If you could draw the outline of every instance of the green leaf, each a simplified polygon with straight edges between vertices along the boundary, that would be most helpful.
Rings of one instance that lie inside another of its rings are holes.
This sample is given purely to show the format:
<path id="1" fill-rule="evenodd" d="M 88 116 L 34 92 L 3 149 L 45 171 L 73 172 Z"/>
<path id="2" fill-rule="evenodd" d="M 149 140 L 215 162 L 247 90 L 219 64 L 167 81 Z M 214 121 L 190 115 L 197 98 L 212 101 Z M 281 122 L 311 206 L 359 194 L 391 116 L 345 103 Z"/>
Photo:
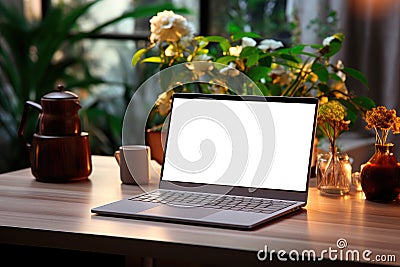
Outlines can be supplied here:
<path id="1" fill-rule="evenodd" d="M 143 49 L 138 50 L 134 55 L 132 58 L 132 60 L 131 65 L 134 66 L 139 62 L 141 58 L 147 51 L 147 49 L 145 48 L 141 48 Z"/>
<path id="2" fill-rule="evenodd" d="M 251 47 L 249 46 L 244 48 L 243 49 L 240 54 L 240 58 L 245 58 L 256 54 L 257 56 L 259 52 L 259 49 L 255 47 Z"/>
<path id="3" fill-rule="evenodd" d="M 337 33 L 333 35 L 334 37 L 342 43 L 343 43 L 345 37 L 343 33 Z"/>
<path id="4" fill-rule="evenodd" d="M 10 54 L 3 50 L 1 46 L 0 47 L 0 58 L 3 60 L 0 60 L 0 69 L 3 73 L 2 74 L 6 76 L 9 82 L 15 87 L 19 88 L 20 86 L 20 78 L 17 72 L 17 70 L 14 66 L 13 60 L 10 56 Z"/>
<path id="5" fill-rule="evenodd" d="M 376 105 L 374 101 L 368 97 L 364 96 L 358 96 L 351 99 L 354 103 L 360 107 L 361 107 L 366 110 L 369 110 L 375 107 L 376 107 Z"/>
<path id="6" fill-rule="evenodd" d="M 297 54 L 301 53 L 301 51 L 302 53 L 305 47 L 305 45 L 297 45 L 295 46 L 290 49 L 292 53 Z"/>
<path id="7" fill-rule="evenodd" d="M 351 121 L 351 124 L 353 124 L 356 120 L 358 116 L 358 109 L 348 100 L 340 98 L 336 99 L 338 101 L 346 108 L 346 119 Z"/>
<path id="8" fill-rule="evenodd" d="M 224 56 L 219 58 L 215 61 L 218 63 L 222 63 L 221 64 L 227 65 L 231 62 L 236 60 L 236 57 L 232 56 Z"/>
<path id="9" fill-rule="evenodd" d="M 246 62 L 246 66 L 249 67 L 253 66 L 253 65 L 257 64 L 257 63 L 259 59 L 259 55 L 258 54 L 255 54 L 248 56 Z"/>
<path id="10" fill-rule="evenodd" d="M 340 77 L 335 73 L 330 73 L 330 75 L 329 75 L 331 79 L 335 80 L 336 81 L 342 82 L 342 78 Z"/>
<path id="11" fill-rule="evenodd" d="M 210 42 L 214 42 L 219 43 L 219 44 L 221 48 L 224 52 L 228 52 L 230 47 L 231 47 L 230 43 L 226 38 L 219 36 L 208 36 L 204 38 L 204 40 Z"/>
<path id="12" fill-rule="evenodd" d="M 361 72 L 355 69 L 347 67 L 345 67 L 342 71 L 347 75 L 348 75 L 356 79 L 361 82 L 368 87 L 368 81 L 364 74 Z"/>
<path id="13" fill-rule="evenodd" d="M 270 68 L 265 67 L 261 66 L 256 66 L 251 68 L 250 68 L 247 74 L 252 80 L 256 82 L 268 75 Z"/>
<path id="14" fill-rule="evenodd" d="M 271 86 L 270 84 L 269 90 L 271 95 L 275 96 L 279 96 L 282 95 L 282 87 L 277 84 L 272 84 Z"/>
<path id="15" fill-rule="evenodd" d="M 327 82 L 329 78 L 329 73 L 326 67 L 323 65 L 315 61 L 314 62 L 311 67 L 312 71 L 318 76 L 319 80 L 323 82 Z"/>
<path id="16" fill-rule="evenodd" d="M 336 54 L 338 52 L 339 52 L 342 46 L 342 42 L 336 39 L 335 39 L 331 41 L 329 45 L 329 49 L 327 53 L 323 56 L 326 58 L 329 58 Z"/>
<path id="17" fill-rule="evenodd" d="M 268 96 L 270 94 L 268 89 L 264 84 L 260 82 L 256 82 L 257 87 L 259 88 L 262 94 L 263 95 Z"/>
<path id="18" fill-rule="evenodd" d="M 311 44 L 310 47 L 314 49 L 320 49 L 324 47 L 322 44 Z"/>
<path id="19" fill-rule="evenodd" d="M 301 54 L 306 45 L 297 45 L 293 47 L 283 48 L 279 49 L 279 52 L 283 53 L 296 54 Z"/>
<path id="20" fill-rule="evenodd" d="M 237 25 L 230 21 L 228 24 L 227 29 L 228 32 L 231 33 L 236 33 L 241 31 L 241 28 Z"/>
<path id="21" fill-rule="evenodd" d="M 237 41 L 243 38 L 243 37 L 254 38 L 260 38 L 262 37 L 258 34 L 251 32 L 239 32 L 241 33 L 236 33 L 231 36 L 232 41 Z"/>
<path id="22" fill-rule="evenodd" d="M 160 63 L 162 62 L 161 57 L 159 57 L 153 56 L 155 57 L 151 57 L 143 59 L 141 62 L 142 63 L 148 62 L 149 63 Z"/>
<path id="23" fill-rule="evenodd" d="M 121 138 L 122 132 L 122 126 L 123 122 L 121 118 L 121 117 L 113 115 L 114 114 L 107 114 L 107 120 L 109 127 L 109 129 L 113 137 L 113 139 L 118 140 L 122 139 Z"/>
<path id="24" fill-rule="evenodd" d="M 272 63 L 272 57 L 268 55 L 263 57 L 259 60 L 259 65 L 260 65 L 270 68 Z"/>
<path id="25" fill-rule="evenodd" d="M 198 42 L 198 49 L 201 50 L 205 48 L 209 43 L 210 42 L 206 41 L 204 36 L 196 36 L 198 37 L 194 37 L 194 40 Z"/>
<path id="26" fill-rule="evenodd" d="M 312 58 L 316 58 L 318 56 L 312 53 L 306 52 L 302 52 L 300 53 L 299 54 L 308 56 Z"/>
<path id="27" fill-rule="evenodd" d="M 299 58 L 289 54 L 282 53 L 281 55 L 280 53 L 280 56 L 281 58 L 292 62 L 299 63 L 302 61 Z"/>
<path id="28" fill-rule="evenodd" d="M 318 86 L 319 91 L 324 93 L 328 93 L 330 90 L 330 88 L 324 83 L 319 83 Z"/>

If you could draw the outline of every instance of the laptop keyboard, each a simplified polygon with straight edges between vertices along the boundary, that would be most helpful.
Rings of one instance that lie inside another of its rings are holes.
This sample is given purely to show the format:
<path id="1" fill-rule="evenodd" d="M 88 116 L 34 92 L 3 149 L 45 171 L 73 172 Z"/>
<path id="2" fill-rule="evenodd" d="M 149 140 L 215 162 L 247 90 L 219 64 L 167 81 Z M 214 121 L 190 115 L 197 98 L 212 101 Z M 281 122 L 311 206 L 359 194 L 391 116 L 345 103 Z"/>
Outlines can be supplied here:
<path id="1" fill-rule="evenodd" d="M 130 200 L 165 204 L 174 205 L 182 207 L 200 207 L 213 209 L 230 210 L 235 210 L 249 212 L 264 213 L 269 214 L 288 207 L 296 203 L 295 201 L 276 200 L 259 198 L 238 196 L 226 195 L 208 194 L 192 192 L 172 191 L 157 190 L 130 198 Z"/>

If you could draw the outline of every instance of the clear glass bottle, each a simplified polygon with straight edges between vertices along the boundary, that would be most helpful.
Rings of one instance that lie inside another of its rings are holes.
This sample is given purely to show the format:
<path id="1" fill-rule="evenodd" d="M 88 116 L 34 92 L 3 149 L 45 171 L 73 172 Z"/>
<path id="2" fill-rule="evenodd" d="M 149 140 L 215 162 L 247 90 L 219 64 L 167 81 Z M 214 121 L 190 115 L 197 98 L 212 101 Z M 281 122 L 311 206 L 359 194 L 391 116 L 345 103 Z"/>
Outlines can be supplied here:
<path id="1" fill-rule="evenodd" d="M 336 146 L 333 152 L 319 154 L 317 160 L 317 187 L 321 193 L 344 195 L 350 191 L 352 168 L 349 157 L 346 153 L 337 152 Z"/>

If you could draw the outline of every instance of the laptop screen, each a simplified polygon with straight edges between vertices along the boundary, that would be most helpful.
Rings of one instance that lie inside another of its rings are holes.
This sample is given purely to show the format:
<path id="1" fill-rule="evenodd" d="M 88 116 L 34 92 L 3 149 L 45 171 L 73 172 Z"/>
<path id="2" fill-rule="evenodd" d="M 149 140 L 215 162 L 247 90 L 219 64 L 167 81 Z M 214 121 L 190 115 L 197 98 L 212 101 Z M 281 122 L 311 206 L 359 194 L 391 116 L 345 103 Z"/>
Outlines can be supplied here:
<path id="1" fill-rule="evenodd" d="M 162 181 L 182 182 L 246 187 L 255 188 L 306 191 L 307 181 L 310 166 L 317 108 L 317 99 L 273 97 L 233 97 L 227 96 L 214 98 L 210 96 L 198 97 L 183 97 L 177 94 L 173 101 L 162 173 Z"/>

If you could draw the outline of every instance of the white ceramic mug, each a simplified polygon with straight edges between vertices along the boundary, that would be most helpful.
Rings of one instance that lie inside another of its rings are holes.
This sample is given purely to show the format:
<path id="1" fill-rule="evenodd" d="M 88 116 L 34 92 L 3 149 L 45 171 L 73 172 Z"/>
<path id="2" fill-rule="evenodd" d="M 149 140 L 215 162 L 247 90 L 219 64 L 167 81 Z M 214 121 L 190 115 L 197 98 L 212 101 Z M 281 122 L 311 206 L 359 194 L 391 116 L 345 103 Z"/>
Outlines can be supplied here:
<path id="1" fill-rule="evenodd" d="M 123 183 L 126 184 L 145 185 L 149 183 L 150 177 L 150 147 L 142 145 L 124 145 L 119 148 L 119 151 L 115 151 L 115 156 L 120 166 L 120 178 Z"/>

